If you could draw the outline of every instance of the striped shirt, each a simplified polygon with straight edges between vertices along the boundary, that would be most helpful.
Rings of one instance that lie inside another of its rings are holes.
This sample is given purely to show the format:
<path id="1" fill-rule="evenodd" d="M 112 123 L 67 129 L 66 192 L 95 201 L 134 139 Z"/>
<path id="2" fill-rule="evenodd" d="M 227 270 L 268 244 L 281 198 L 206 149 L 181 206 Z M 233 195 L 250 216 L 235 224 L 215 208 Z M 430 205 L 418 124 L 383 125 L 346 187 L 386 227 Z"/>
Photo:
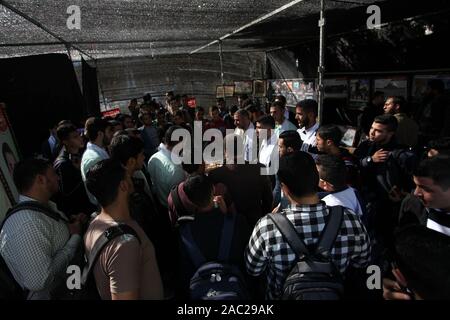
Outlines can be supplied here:
<path id="1" fill-rule="evenodd" d="M 29 210 L 20 211 L 12 215 L 5 223 L 0 233 L 0 253 L 18 284 L 30 291 L 27 299 L 51 299 L 50 291 L 63 281 L 66 274 L 66 269 L 73 258 L 81 241 L 80 235 L 70 235 L 65 215 L 57 209 L 53 202 L 49 202 L 49 207 L 60 214 L 61 220 L 57 221 L 40 212 Z M 21 195 L 18 202 L 37 200 Z"/>
<path id="2" fill-rule="evenodd" d="M 245 254 L 247 270 L 250 275 L 258 276 L 266 272 L 267 283 L 266 298 L 270 300 L 281 298 L 284 281 L 295 264 L 297 259 L 295 254 L 271 220 L 267 215 L 258 221 L 254 229 Z M 343 218 L 341 228 L 331 251 L 331 257 L 336 266 L 343 274 L 349 265 L 359 268 L 367 266 L 370 258 L 370 241 L 367 231 L 356 214 L 346 208 Z M 296 206 L 292 205 L 278 214 L 284 214 L 293 223 L 298 234 L 307 246 L 316 245 L 324 228 L 329 211 L 323 201 L 315 205 L 306 205 Z"/>

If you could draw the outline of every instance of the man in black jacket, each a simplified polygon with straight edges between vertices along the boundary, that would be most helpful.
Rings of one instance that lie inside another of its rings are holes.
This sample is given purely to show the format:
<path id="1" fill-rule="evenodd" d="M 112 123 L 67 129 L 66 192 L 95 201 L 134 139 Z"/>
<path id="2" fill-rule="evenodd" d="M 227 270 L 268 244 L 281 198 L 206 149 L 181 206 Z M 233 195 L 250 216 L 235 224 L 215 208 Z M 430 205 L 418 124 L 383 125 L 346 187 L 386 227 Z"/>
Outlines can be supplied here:
<path id="1" fill-rule="evenodd" d="M 73 124 L 63 124 L 58 127 L 56 131 L 57 136 L 63 147 L 60 152 L 53 165 L 59 177 L 59 192 L 55 197 L 55 201 L 62 212 L 69 216 L 81 213 L 90 214 L 96 209 L 90 202 L 87 196 L 85 188 L 83 183 L 80 169 L 81 157 L 80 153 L 84 147 L 83 140 L 76 128 Z"/>

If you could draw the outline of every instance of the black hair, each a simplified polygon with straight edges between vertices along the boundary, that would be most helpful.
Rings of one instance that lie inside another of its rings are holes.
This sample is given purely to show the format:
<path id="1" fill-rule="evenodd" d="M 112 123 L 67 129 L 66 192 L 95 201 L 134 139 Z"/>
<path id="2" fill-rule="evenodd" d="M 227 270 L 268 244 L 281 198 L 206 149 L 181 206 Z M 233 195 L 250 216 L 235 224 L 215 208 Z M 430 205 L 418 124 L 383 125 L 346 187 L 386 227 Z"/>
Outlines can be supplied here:
<path id="1" fill-rule="evenodd" d="M 395 116 L 388 114 L 383 114 L 376 117 L 375 118 L 373 122 L 376 123 L 383 124 L 381 125 L 386 125 L 389 132 L 396 132 L 398 126 L 398 122 Z"/>
<path id="2" fill-rule="evenodd" d="M 97 139 L 99 132 L 101 132 L 105 133 L 106 129 L 109 125 L 107 121 L 103 119 L 96 117 L 92 117 L 88 119 L 87 118 L 85 125 L 85 134 L 89 140 L 90 141 L 94 141 Z"/>
<path id="3" fill-rule="evenodd" d="M 316 117 L 318 114 L 318 105 L 316 101 L 312 99 L 306 99 L 297 103 L 296 107 L 298 107 L 302 108 L 305 113 L 313 113 Z"/>
<path id="4" fill-rule="evenodd" d="M 324 140 L 331 140 L 335 146 L 339 146 L 343 135 L 342 131 L 335 125 L 325 125 L 318 128 L 317 135 Z"/>
<path id="5" fill-rule="evenodd" d="M 261 124 L 262 125 L 270 127 L 272 129 L 276 128 L 275 127 L 275 121 L 273 117 L 269 115 L 264 115 L 257 119 L 256 122 Z"/>
<path id="6" fill-rule="evenodd" d="M 317 193 L 316 192 L 319 181 L 319 175 L 314 160 L 307 152 L 298 151 L 286 155 L 280 158 L 279 165 L 279 169 L 277 174 L 280 182 L 284 183 L 292 194 L 297 197 L 301 197 Z"/>
<path id="7" fill-rule="evenodd" d="M 211 108 L 211 112 L 216 111 L 220 111 L 218 107 L 216 106 L 212 106 Z"/>
<path id="8" fill-rule="evenodd" d="M 438 151 L 440 155 L 441 154 L 445 154 L 450 155 L 450 137 L 442 137 L 444 138 L 440 138 L 430 141 L 427 146 L 430 149 L 434 149 Z"/>
<path id="9" fill-rule="evenodd" d="M 127 161 L 131 158 L 137 158 L 140 153 L 144 151 L 144 144 L 142 140 L 136 137 L 130 136 L 126 134 L 119 134 L 121 135 L 114 136 L 111 142 L 110 147 L 111 158 L 119 161 L 122 165 L 126 165 Z"/>
<path id="10" fill-rule="evenodd" d="M 184 183 L 183 189 L 187 196 L 189 200 L 197 206 L 201 208 L 207 207 L 210 203 L 213 192 L 213 184 L 208 176 L 202 175 L 194 175 L 188 177 Z"/>
<path id="11" fill-rule="evenodd" d="M 285 108 L 284 104 L 280 101 L 276 101 L 272 103 L 270 107 L 274 107 L 278 108 L 282 110 L 286 109 Z"/>
<path id="12" fill-rule="evenodd" d="M 145 111 L 141 111 L 138 116 L 139 119 L 142 123 L 144 116 L 148 115 L 150 118 L 151 120 L 152 118 L 152 114 L 149 112 Z"/>
<path id="13" fill-rule="evenodd" d="M 435 157 L 426 159 L 422 161 L 414 171 L 413 175 L 417 177 L 424 177 L 432 179 L 434 183 L 441 187 L 443 190 L 447 190 L 450 186 L 450 157 L 445 155 L 438 155 Z"/>
<path id="14" fill-rule="evenodd" d="M 97 200 L 102 207 L 107 207 L 115 201 L 117 197 L 120 183 L 125 179 L 126 174 L 126 170 L 120 162 L 114 159 L 107 159 L 99 162 L 92 167 L 87 173 L 86 186 L 88 190 Z"/>
<path id="15" fill-rule="evenodd" d="M 395 259 L 398 266 L 407 283 L 408 288 L 415 292 L 424 300 L 431 300 L 438 299 L 442 300 L 450 298 L 450 278 L 448 275 L 450 268 L 450 237 L 421 225 L 411 225 L 397 231 L 395 235 Z"/>
<path id="16" fill-rule="evenodd" d="M 286 105 L 287 101 L 285 97 L 282 95 L 278 95 L 275 97 L 275 101 L 279 101 L 284 105 L 282 106 Z"/>
<path id="17" fill-rule="evenodd" d="M 248 111 L 244 109 L 240 109 L 235 112 L 235 113 L 239 115 L 248 118 L 246 119 L 250 119 L 250 115 Z"/>
<path id="18" fill-rule="evenodd" d="M 237 112 L 239 108 L 237 107 L 239 106 L 233 105 L 230 109 L 230 113 L 233 114 Z"/>
<path id="19" fill-rule="evenodd" d="M 286 148 L 291 148 L 295 151 L 299 151 L 301 149 L 303 142 L 299 134 L 296 130 L 289 130 L 283 132 L 279 135 L 279 139 L 283 139 L 283 143 Z"/>
<path id="20" fill-rule="evenodd" d="M 319 166 L 319 175 L 321 179 L 333 185 L 336 191 L 344 189 L 346 186 L 346 180 L 347 172 L 346 168 L 345 163 L 340 157 L 333 155 L 319 155 L 315 163 Z"/>
<path id="21" fill-rule="evenodd" d="M 70 134 L 73 132 L 77 132 L 77 128 L 72 124 L 65 124 L 58 126 L 58 127 L 56 132 L 58 140 L 62 142 L 63 141 L 69 138 Z"/>
<path id="22" fill-rule="evenodd" d="M 182 140 L 178 141 L 172 141 L 172 134 L 173 134 L 175 130 L 182 129 L 187 130 L 182 127 L 177 125 L 172 125 L 174 126 L 170 126 L 165 133 L 164 138 L 164 143 L 168 145 L 169 147 L 173 147 L 178 144 Z"/>
<path id="23" fill-rule="evenodd" d="M 20 193 L 22 194 L 28 191 L 32 187 L 35 180 L 38 175 L 45 175 L 48 169 L 52 167 L 50 162 L 42 159 L 31 158 L 20 161 L 15 165 L 13 173 L 13 178 L 15 185 Z"/>
<path id="24" fill-rule="evenodd" d="M 386 99 L 392 99 L 394 106 L 397 105 L 399 106 L 399 111 L 402 112 L 406 112 L 407 107 L 407 103 L 405 98 L 402 96 L 390 96 Z"/>

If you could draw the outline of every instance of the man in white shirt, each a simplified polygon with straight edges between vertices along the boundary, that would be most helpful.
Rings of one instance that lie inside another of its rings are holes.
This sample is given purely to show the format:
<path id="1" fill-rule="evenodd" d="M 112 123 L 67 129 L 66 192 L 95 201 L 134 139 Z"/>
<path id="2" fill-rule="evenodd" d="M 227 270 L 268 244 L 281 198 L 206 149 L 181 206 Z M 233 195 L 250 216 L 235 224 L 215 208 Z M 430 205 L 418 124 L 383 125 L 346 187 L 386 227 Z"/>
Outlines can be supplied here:
<path id="1" fill-rule="evenodd" d="M 113 134 L 112 128 L 109 126 L 108 122 L 100 118 L 90 117 L 85 124 L 85 133 L 89 140 L 87 147 L 82 157 L 81 164 L 81 173 L 83 182 L 86 183 L 86 177 L 89 170 L 91 168 L 100 161 L 109 158 L 107 148 L 112 138 Z M 97 201 L 93 195 L 86 188 L 87 194 L 92 204 L 97 205 Z"/>
<path id="2" fill-rule="evenodd" d="M 297 130 L 297 129 L 294 124 L 291 123 L 288 118 L 285 117 L 285 108 L 281 102 L 273 102 L 270 108 L 270 115 L 274 118 L 275 122 L 275 133 L 278 138 L 280 134 L 285 131 L 292 130 Z"/>
<path id="3" fill-rule="evenodd" d="M 330 193 L 322 199 L 328 206 L 342 206 L 349 209 L 360 216 L 362 216 L 363 212 L 361 206 L 353 188 L 346 185 L 346 167 L 344 161 L 340 158 L 333 155 L 319 155 L 316 161 L 316 165 L 319 173 L 319 187 L 323 190 Z"/>
<path id="4" fill-rule="evenodd" d="M 257 146 L 252 142 L 256 141 L 256 134 L 254 126 L 250 120 L 250 115 L 247 110 L 243 109 L 239 109 L 234 115 L 234 120 L 236 128 L 234 133 L 239 136 L 243 139 L 244 149 L 244 160 L 250 162 L 254 162 L 257 158 L 257 152 L 256 154 Z"/>
<path id="5" fill-rule="evenodd" d="M 296 118 L 299 124 L 300 129 L 297 130 L 303 142 L 302 149 L 300 150 L 311 153 L 316 153 L 311 151 L 316 148 L 316 135 L 319 125 L 316 121 L 318 113 L 318 105 L 316 101 L 311 99 L 307 99 L 299 102 L 296 107 Z"/>
<path id="6" fill-rule="evenodd" d="M 273 117 L 267 115 L 260 118 L 256 121 L 256 131 L 257 135 L 260 140 L 259 162 L 268 168 L 278 155 L 277 135 L 274 130 L 275 126 L 275 121 Z"/>

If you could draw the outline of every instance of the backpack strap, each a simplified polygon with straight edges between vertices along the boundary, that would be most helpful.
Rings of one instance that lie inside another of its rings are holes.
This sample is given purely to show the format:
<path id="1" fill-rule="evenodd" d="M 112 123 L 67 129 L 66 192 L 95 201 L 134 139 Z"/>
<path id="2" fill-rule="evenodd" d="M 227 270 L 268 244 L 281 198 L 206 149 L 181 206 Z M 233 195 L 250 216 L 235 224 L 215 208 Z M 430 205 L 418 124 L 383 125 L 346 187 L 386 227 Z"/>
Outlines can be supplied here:
<path id="1" fill-rule="evenodd" d="M 180 225 L 180 232 L 181 240 L 187 251 L 187 253 L 195 267 L 197 269 L 207 261 L 196 244 L 192 234 L 191 224 L 188 222 Z"/>
<path id="2" fill-rule="evenodd" d="M 110 241 L 122 235 L 127 234 L 134 236 L 141 243 L 139 236 L 133 228 L 126 224 L 118 224 L 120 225 L 110 227 L 105 231 L 95 243 L 91 251 L 87 260 L 87 266 L 83 270 L 81 281 L 82 285 L 85 285 L 94 267 L 101 252 Z"/>
<path id="3" fill-rule="evenodd" d="M 8 218 L 9 218 L 14 214 L 21 211 L 26 210 L 38 211 L 38 212 L 42 213 L 50 218 L 54 219 L 54 220 L 58 221 L 63 219 L 60 214 L 59 214 L 53 210 L 49 207 L 36 201 L 24 201 L 17 204 L 8 210 L 5 216 L 5 217 L 0 225 L 0 232 L 3 227 Z"/>
<path id="4" fill-rule="evenodd" d="M 299 236 L 296 231 L 293 225 L 290 221 L 285 215 L 280 213 L 274 214 L 268 214 L 268 216 L 273 222 L 276 226 L 287 242 L 288 244 L 295 253 L 300 260 L 310 255 L 310 253 L 305 244 Z"/>
<path id="5" fill-rule="evenodd" d="M 225 215 L 223 225 L 220 243 L 218 259 L 219 261 L 223 261 L 225 262 L 229 260 L 232 243 L 234 233 L 234 229 L 236 220 L 236 214 L 233 214 L 229 215 Z"/>
<path id="6" fill-rule="evenodd" d="M 344 210 L 343 206 L 333 206 L 329 208 L 329 215 L 326 223 L 315 251 L 315 253 L 323 256 L 328 258 L 335 241 L 340 229 L 342 222 Z"/>
<path id="7" fill-rule="evenodd" d="M 178 189 L 178 184 L 171 189 L 170 194 L 172 198 L 173 203 L 176 209 L 178 217 L 189 215 L 182 202 L 179 196 Z"/>

